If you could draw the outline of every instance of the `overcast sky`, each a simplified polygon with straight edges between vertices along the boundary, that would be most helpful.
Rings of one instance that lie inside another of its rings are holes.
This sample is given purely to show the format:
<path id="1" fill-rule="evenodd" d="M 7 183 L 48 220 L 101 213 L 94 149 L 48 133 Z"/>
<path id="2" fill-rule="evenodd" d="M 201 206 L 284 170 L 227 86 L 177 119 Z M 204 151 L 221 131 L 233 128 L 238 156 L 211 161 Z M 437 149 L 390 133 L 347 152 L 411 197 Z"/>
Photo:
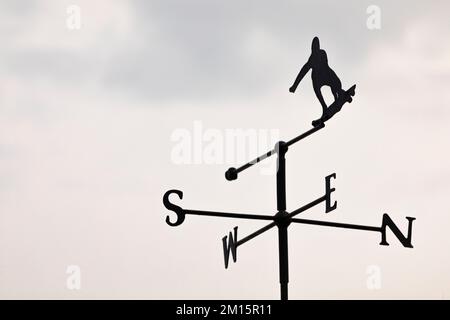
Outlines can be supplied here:
<path id="1" fill-rule="evenodd" d="M 184 199 L 176 202 L 185 208 L 270 214 L 276 213 L 275 178 L 254 167 L 232 183 L 223 178 L 230 163 L 175 164 L 173 133 L 184 129 L 195 141 L 195 123 L 224 135 L 227 130 L 247 129 L 278 133 L 267 138 L 289 139 L 310 128 L 310 121 L 320 116 L 321 108 L 315 97 L 308 74 L 293 95 L 288 90 L 310 53 L 311 39 L 317 35 L 345 89 L 357 83 L 355 99 L 327 124 L 326 128 L 289 150 L 287 164 L 287 210 L 295 209 L 323 194 L 325 176 L 336 171 L 335 194 L 339 209 L 325 216 L 322 205 L 303 215 L 307 218 L 380 226 L 382 214 L 387 212 L 404 233 L 407 227 L 406 215 L 416 217 L 413 228 L 413 249 L 403 248 L 392 233 L 388 234 L 389 247 L 381 246 L 378 233 L 293 225 L 289 228 L 290 292 L 291 299 L 322 298 L 388 299 L 393 298 L 450 298 L 450 246 L 448 202 L 450 191 L 450 90 L 450 30 L 448 1 L 219 1 L 115 1 L 109 0 L 49 1 L 0 1 L 0 298 L 11 298 L 278 299 L 278 276 L 277 233 L 273 230 L 239 248 L 237 263 L 224 270 L 221 238 L 238 225 L 240 238 L 264 225 L 260 223 L 188 216 L 182 225 L 173 229 L 164 222 L 168 212 L 161 203 L 164 192 L 173 188 L 184 190 Z M 81 267 L 81 290 L 69 290 L 66 285 L 68 265 Z M 371 30 L 367 27 L 368 5 L 377 5 L 381 11 L 381 29 Z M 81 8 L 81 27 L 73 30 L 68 26 L 70 4 Z M 366 285 L 372 265 L 380 270 L 381 288 L 372 290 Z"/>

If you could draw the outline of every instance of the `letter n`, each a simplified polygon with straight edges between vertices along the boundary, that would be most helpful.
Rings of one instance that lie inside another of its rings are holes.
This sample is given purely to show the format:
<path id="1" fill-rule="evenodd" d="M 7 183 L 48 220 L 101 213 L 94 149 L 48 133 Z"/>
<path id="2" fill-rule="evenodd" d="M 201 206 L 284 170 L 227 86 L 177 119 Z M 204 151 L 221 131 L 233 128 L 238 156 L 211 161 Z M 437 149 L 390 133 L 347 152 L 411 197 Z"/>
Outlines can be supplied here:
<path id="1" fill-rule="evenodd" d="M 229 268 L 228 267 L 229 260 L 230 250 L 233 258 L 233 261 L 236 262 L 237 258 L 237 228 L 239 227 L 234 227 L 234 236 L 230 231 L 229 235 L 222 238 L 224 255 L 225 268 Z"/>
<path id="2" fill-rule="evenodd" d="M 384 245 L 388 246 L 389 244 L 386 239 L 386 227 L 389 227 L 394 234 L 402 244 L 404 247 L 413 248 L 411 241 L 412 239 L 412 222 L 417 218 L 411 217 L 405 217 L 408 221 L 408 232 L 407 237 L 405 237 L 389 216 L 387 214 L 383 214 L 382 227 L 381 225 L 382 240 L 380 244 L 380 245 Z"/>

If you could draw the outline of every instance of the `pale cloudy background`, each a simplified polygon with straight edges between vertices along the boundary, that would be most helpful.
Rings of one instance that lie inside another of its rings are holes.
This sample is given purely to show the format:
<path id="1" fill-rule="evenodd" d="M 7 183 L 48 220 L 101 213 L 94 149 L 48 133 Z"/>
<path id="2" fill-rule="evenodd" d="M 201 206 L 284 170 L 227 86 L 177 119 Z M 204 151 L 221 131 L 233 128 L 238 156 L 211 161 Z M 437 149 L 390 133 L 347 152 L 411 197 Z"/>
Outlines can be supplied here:
<path id="1" fill-rule="evenodd" d="M 296 225 L 290 227 L 290 299 L 331 298 L 385 299 L 398 298 L 450 298 L 450 291 L 449 140 L 450 132 L 450 25 L 448 21 L 449 1 L 397 1 L 117 1 L 14 1 L 0 0 L 0 298 L 37 298 L 250 299 L 279 299 L 277 235 L 275 229 L 239 248 L 237 263 L 224 270 L 221 239 L 237 224 L 242 237 L 265 223 L 188 216 L 184 224 L 174 229 L 164 223 L 168 211 L 162 206 L 162 196 L 167 189 L 176 188 L 184 191 L 183 207 L 273 214 L 276 207 L 274 176 L 261 175 L 256 167 L 231 183 L 222 176 L 229 165 L 175 165 L 171 158 L 173 130 L 184 128 L 193 131 L 194 121 L 199 119 L 205 129 L 277 129 L 284 140 L 310 128 L 310 121 L 320 115 L 320 104 L 316 101 L 308 75 L 294 96 L 287 91 L 309 53 L 311 39 L 317 34 L 345 88 L 357 83 L 356 100 L 330 121 L 326 128 L 288 151 L 287 204 L 292 210 L 324 194 L 324 176 L 336 171 L 338 209 L 325 217 L 322 205 L 306 213 L 303 217 L 380 226 L 382 213 L 387 212 L 404 232 L 407 227 L 405 216 L 414 216 L 413 239 L 414 249 L 403 248 L 390 232 L 388 236 L 389 247 L 379 246 L 379 233 Z M 381 9 L 381 30 L 368 30 L 366 8 L 373 3 Z M 81 290 L 69 290 L 66 286 L 68 265 L 81 267 Z M 81 8 L 81 30 L 67 29 L 67 7 L 74 4 Z M 379 266 L 382 287 L 375 291 L 367 288 L 368 266 Z"/>

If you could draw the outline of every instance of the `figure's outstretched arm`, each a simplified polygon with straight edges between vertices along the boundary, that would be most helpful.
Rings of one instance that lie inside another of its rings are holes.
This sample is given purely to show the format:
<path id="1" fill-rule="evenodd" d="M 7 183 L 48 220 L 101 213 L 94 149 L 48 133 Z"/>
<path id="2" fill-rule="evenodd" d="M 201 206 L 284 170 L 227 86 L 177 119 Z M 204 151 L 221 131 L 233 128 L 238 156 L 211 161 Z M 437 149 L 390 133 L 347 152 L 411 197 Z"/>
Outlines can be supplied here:
<path id="1" fill-rule="evenodd" d="M 289 89 L 290 92 L 295 92 L 296 89 L 300 82 L 309 70 L 311 68 L 311 64 L 309 60 L 305 64 L 301 69 L 295 80 L 293 84 Z"/>

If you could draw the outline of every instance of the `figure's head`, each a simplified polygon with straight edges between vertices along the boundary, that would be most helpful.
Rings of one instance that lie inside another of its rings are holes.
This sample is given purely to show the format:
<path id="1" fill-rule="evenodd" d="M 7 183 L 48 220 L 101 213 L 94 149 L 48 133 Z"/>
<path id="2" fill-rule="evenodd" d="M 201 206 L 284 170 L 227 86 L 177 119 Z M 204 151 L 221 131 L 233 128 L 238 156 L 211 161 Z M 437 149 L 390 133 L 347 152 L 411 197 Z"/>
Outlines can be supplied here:
<path id="1" fill-rule="evenodd" d="M 320 50 L 320 46 L 319 39 L 318 37 L 314 37 L 313 41 L 312 42 L 312 52 L 316 52 Z"/>

